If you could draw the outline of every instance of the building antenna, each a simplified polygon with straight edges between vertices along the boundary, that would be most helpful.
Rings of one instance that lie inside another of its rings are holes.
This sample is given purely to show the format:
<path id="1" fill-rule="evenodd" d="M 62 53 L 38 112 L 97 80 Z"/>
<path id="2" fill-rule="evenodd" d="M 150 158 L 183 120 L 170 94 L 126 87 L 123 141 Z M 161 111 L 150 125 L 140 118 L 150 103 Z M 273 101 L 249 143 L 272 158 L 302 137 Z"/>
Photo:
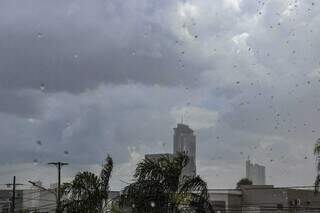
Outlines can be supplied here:
<path id="1" fill-rule="evenodd" d="M 181 124 L 183 124 L 183 114 L 181 117 Z"/>

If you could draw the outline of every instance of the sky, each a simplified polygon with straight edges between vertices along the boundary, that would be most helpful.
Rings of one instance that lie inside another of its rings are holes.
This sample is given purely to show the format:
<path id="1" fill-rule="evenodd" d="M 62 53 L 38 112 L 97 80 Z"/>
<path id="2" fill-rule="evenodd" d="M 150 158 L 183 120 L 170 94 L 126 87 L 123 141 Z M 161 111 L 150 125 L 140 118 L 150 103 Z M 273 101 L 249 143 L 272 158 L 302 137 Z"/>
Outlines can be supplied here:
<path id="1" fill-rule="evenodd" d="M 313 0 L 161 0 L 129 0 L 124 2 L 116 0 L 31 0 L 27 1 L 11 0 L 0 0 L 0 184 L 9 183 L 15 174 L 19 182 L 25 183 L 29 180 L 41 180 L 46 185 L 56 181 L 57 170 L 46 163 L 53 161 L 61 161 L 70 163 L 62 169 L 63 181 L 69 181 L 79 171 L 89 170 L 98 173 L 107 154 L 113 158 L 115 166 L 111 181 L 111 189 L 119 190 L 131 181 L 135 165 L 148 153 L 172 152 L 173 128 L 182 120 L 194 130 L 197 138 L 197 172 L 207 181 L 209 188 L 234 188 L 238 180 L 245 176 L 245 161 L 249 156 L 252 161 L 266 166 L 267 183 L 279 186 L 309 186 L 313 184 L 315 175 L 315 159 L 312 148 L 320 135 L 320 2 Z"/>

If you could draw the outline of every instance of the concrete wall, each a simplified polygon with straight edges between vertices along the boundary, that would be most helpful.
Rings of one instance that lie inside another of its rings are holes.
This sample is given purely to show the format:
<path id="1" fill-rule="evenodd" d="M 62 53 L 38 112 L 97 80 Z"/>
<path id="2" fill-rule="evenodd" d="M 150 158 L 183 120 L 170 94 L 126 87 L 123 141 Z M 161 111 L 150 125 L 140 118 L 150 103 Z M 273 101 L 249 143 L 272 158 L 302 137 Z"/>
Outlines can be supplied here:
<path id="1" fill-rule="evenodd" d="M 260 187 L 256 185 L 256 189 L 252 188 L 242 189 L 243 196 L 242 197 L 242 201 L 243 211 L 244 213 L 253 211 L 260 212 L 269 213 L 277 211 L 282 212 L 282 210 L 284 210 L 288 208 L 288 199 L 287 190 L 285 189 L 265 188 L 257 189 Z"/>
<path id="2" fill-rule="evenodd" d="M 247 186 L 247 188 L 242 188 L 242 204 L 244 213 L 248 212 L 252 212 L 255 207 L 257 212 L 266 213 L 279 212 L 283 213 L 288 212 L 292 212 L 296 213 L 303 212 L 320 212 L 320 196 L 316 196 L 312 190 L 293 189 L 283 188 L 276 188 L 270 187 L 263 188 L 263 186 Z"/>
<path id="3" fill-rule="evenodd" d="M 241 211 L 242 195 L 241 191 L 237 190 L 209 190 L 209 199 L 210 201 L 217 213 L 219 212 L 222 213 L 226 213 L 239 212 L 240 209 Z"/>

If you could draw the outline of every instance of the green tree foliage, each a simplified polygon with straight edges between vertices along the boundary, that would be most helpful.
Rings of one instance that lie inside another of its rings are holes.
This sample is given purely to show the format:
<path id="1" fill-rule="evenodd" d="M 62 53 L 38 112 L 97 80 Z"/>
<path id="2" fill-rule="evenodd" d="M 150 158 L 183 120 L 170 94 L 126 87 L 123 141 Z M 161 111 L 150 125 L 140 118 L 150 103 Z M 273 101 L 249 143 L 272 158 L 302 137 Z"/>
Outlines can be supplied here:
<path id="1" fill-rule="evenodd" d="M 237 188 L 238 190 L 241 186 L 246 185 L 252 185 L 253 183 L 250 179 L 246 178 L 243 178 L 237 182 Z"/>
<path id="2" fill-rule="evenodd" d="M 101 172 L 100 177 L 90 172 L 79 172 L 71 183 L 64 184 L 64 193 L 66 198 L 63 205 L 68 213 L 99 213 L 103 212 L 107 205 L 108 199 L 109 185 L 109 181 L 113 167 L 113 162 L 111 157 L 107 156 L 105 163 Z"/>
<path id="3" fill-rule="evenodd" d="M 183 212 L 214 212 L 208 198 L 207 185 L 199 176 L 192 177 L 182 176 L 182 170 L 187 164 L 189 160 L 187 155 L 181 153 L 173 156 L 164 155 L 158 159 L 152 159 L 146 158 L 139 163 L 134 173 L 135 182 L 126 187 L 121 198 L 121 205 L 130 209 L 135 213 L 154 212 L 172 212 L 176 213 Z"/>

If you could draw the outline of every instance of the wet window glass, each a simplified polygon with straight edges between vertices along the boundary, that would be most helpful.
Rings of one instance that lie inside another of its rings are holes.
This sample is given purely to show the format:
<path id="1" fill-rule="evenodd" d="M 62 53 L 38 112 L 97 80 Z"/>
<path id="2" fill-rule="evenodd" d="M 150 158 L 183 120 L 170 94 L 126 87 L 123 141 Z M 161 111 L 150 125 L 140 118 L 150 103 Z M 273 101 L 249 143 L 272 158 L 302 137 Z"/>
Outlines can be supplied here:
<path id="1" fill-rule="evenodd" d="M 273 212 L 320 211 L 320 88 L 320 0 L 161 0 L 54 0 L 0 0 L 0 212 L 137 212 Z"/>

